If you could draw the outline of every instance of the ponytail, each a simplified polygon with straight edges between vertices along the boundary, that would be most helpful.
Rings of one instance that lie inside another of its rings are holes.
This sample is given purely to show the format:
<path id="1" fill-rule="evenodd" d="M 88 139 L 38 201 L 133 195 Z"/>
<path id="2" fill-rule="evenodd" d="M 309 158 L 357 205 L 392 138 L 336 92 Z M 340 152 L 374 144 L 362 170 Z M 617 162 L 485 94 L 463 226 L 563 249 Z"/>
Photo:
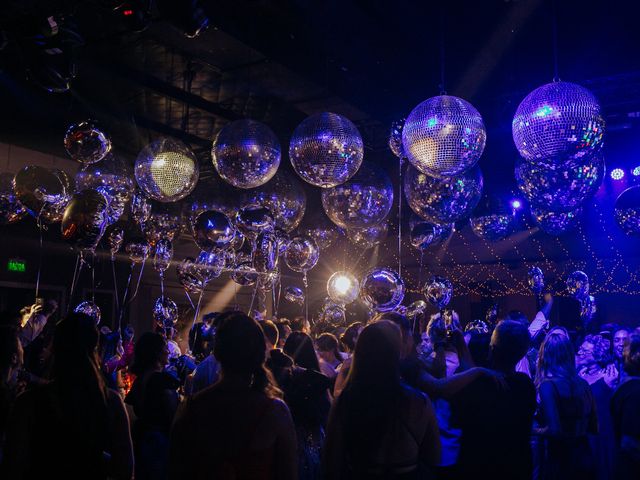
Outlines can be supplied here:
<path id="1" fill-rule="evenodd" d="M 254 391 L 262 393 L 271 398 L 283 398 L 283 392 L 278 387 L 276 382 L 271 373 L 264 365 L 259 365 L 253 373 L 253 379 L 251 389 Z"/>

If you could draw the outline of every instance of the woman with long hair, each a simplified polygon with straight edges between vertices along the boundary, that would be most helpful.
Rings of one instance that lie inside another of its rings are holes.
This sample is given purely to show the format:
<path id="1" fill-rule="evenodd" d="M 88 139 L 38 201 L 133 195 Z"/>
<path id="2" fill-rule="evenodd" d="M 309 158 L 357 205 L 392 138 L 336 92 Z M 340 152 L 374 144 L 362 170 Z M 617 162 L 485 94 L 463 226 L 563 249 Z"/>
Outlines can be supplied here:
<path id="1" fill-rule="evenodd" d="M 353 361 L 344 389 L 332 408 L 327 433 L 324 460 L 326 478 L 334 480 L 347 479 L 412 479 L 423 478 L 425 467 L 438 464 L 440 449 L 437 424 L 433 410 L 426 396 L 401 382 L 399 368 L 402 345 L 401 333 L 398 326 L 386 319 L 366 326 L 358 338 L 353 357 Z"/>
<path id="2" fill-rule="evenodd" d="M 536 384 L 540 401 L 538 419 L 540 427 L 537 431 L 542 437 L 545 450 L 542 462 L 542 479 L 553 479 L 581 478 L 582 480 L 595 477 L 595 467 L 587 434 L 594 434 L 598 432 L 596 405 L 588 383 L 579 376 L 576 369 L 574 349 L 570 339 L 561 331 L 552 330 L 548 333 L 539 350 L 536 375 Z"/>
<path id="3" fill-rule="evenodd" d="M 215 339 L 214 354 L 221 366 L 221 373 L 218 382 L 193 396 L 179 410 L 171 433 L 170 477 L 178 479 L 186 478 L 199 479 L 209 478 L 243 480 L 287 480 L 297 478 L 296 445 L 295 431 L 288 407 L 281 399 L 282 393 L 275 385 L 271 374 L 265 367 L 265 339 L 259 324 L 242 312 L 226 312 L 221 315 Z"/>
<path id="4" fill-rule="evenodd" d="M 52 383 L 29 391 L 17 398 L 8 433 L 3 478 L 19 479 L 64 478 L 107 478 L 130 479 L 133 471 L 133 454 L 127 414 L 119 394 L 106 387 L 100 371 L 97 353 L 99 334 L 93 319 L 83 314 L 73 313 L 56 326 L 53 344 L 54 361 Z"/>
<path id="5" fill-rule="evenodd" d="M 332 333 L 322 333 L 316 340 L 316 345 L 319 358 L 321 372 L 326 375 L 331 379 L 334 380 L 337 375 L 337 369 L 341 364 L 343 360 L 342 354 L 339 350 L 339 344 L 337 338 Z"/>
<path id="6" fill-rule="evenodd" d="M 350 369 L 352 357 L 351 356 L 354 351 L 359 336 L 364 327 L 364 323 L 360 322 L 353 322 L 340 337 L 340 340 L 345 349 L 345 352 L 349 355 L 341 364 L 335 381 L 333 394 L 336 398 L 341 392 L 344 387 Z"/>

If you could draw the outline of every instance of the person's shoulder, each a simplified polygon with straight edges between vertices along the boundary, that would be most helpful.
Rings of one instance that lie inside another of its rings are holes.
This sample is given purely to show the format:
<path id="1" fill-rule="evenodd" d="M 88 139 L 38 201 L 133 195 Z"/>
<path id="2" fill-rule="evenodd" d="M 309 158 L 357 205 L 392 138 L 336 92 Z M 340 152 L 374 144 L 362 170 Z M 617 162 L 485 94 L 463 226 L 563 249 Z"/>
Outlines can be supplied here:
<path id="1" fill-rule="evenodd" d="M 624 381 L 617 387 L 613 394 L 615 398 L 625 397 L 640 398 L 640 378 L 631 378 Z"/>
<path id="2" fill-rule="evenodd" d="M 179 381 L 176 377 L 165 371 L 160 372 L 153 372 L 149 378 L 147 388 L 173 389 L 177 389 L 179 386 Z"/>

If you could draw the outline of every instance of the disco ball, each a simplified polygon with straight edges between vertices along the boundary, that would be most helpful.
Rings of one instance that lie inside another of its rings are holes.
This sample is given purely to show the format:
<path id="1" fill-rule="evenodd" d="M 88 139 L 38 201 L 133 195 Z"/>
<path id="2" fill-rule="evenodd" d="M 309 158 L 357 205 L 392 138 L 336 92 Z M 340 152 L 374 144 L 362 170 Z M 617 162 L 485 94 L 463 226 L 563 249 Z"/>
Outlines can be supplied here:
<path id="1" fill-rule="evenodd" d="M 371 309 L 378 312 L 385 312 L 393 310 L 401 303 L 404 297 L 405 289 L 404 282 L 397 272 L 384 268 L 375 268 L 366 273 L 361 281 L 360 296 L 361 300 Z"/>
<path id="2" fill-rule="evenodd" d="M 14 175 L 5 171 L 4 173 L 0 173 L 0 225 L 11 224 L 16 222 L 23 218 L 27 213 L 27 211 L 17 199 L 13 189 L 13 181 Z"/>
<path id="3" fill-rule="evenodd" d="M 449 177 L 440 179 L 426 175 L 414 168 L 409 167 L 406 172 L 404 183 L 406 199 L 413 211 L 423 219 L 436 224 L 446 224 L 453 223 L 469 215 L 478 203 L 481 197 L 483 186 L 483 179 L 481 170 L 477 167 L 456 177 Z"/>
<path id="4" fill-rule="evenodd" d="M 435 224 L 421 220 L 410 222 L 410 241 L 412 246 L 417 249 L 423 251 L 432 246 L 438 245 L 448 240 L 451 236 L 455 229 L 455 224 Z"/>
<path id="5" fill-rule="evenodd" d="M 64 139 L 64 145 L 65 149 L 71 158 L 85 165 L 89 165 L 101 161 L 111 151 L 112 145 L 108 136 L 102 131 L 97 126 L 94 121 L 85 121 L 78 124 L 71 125 L 66 132 Z"/>
<path id="6" fill-rule="evenodd" d="M 120 158 L 110 155 L 98 164 L 91 165 L 77 173 L 75 177 L 76 187 L 78 191 L 93 188 L 102 193 L 109 202 L 108 211 L 108 223 L 113 224 L 121 217 L 124 212 L 126 203 L 130 200 L 135 188 L 132 169 L 127 163 Z"/>
<path id="7" fill-rule="evenodd" d="M 422 173 L 436 177 L 449 177 L 457 175 L 470 169 L 476 164 L 483 152 L 486 141 L 486 132 L 481 115 L 469 102 L 454 96 L 442 95 L 427 99 L 414 108 L 405 121 L 402 133 L 404 151 L 410 163 Z"/>
<path id="8" fill-rule="evenodd" d="M 570 212 L 551 212 L 533 207 L 531 210 L 532 217 L 537 225 L 544 231 L 549 234 L 555 236 L 563 234 L 574 228 L 577 224 L 582 213 L 582 208 L 577 208 Z"/>
<path id="9" fill-rule="evenodd" d="M 182 227 L 182 213 L 180 204 L 166 204 L 154 202 L 152 205 L 151 212 L 147 220 L 143 225 L 143 231 L 147 240 L 151 246 L 155 246 L 158 241 L 162 239 L 173 241 L 180 232 Z"/>
<path id="10" fill-rule="evenodd" d="M 351 121 L 337 114 L 325 112 L 313 115 L 307 118 L 297 126 L 290 141 L 289 154 L 292 165 L 297 174 L 305 181 L 315 186 L 329 188 L 343 183 L 350 179 L 358 170 L 362 162 L 364 154 L 362 139 L 358 130 Z"/>
<path id="11" fill-rule="evenodd" d="M 306 195 L 301 183 L 293 176 L 283 171 L 279 171 L 271 180 L 264 185 L 253 190 L 247 191 L 245 205 L 259 206 L 267 208 L 273 216 L 276 227 L 281 229 L 288 233 L 298 227 L 305 213 L 306 205 Z"/>
<path id="12" fill-rule="evenodd" d="M 96 325 L 100 324 L 101 318 L 101 310 L 98 305 L 91 301 L 83 301 L 75 307 L 74 312 L 79 313 L 86 315 L 90 317 L 94 320 Z"/>
<path id="13" fill-rule="evenodd" d="M 194 190 L 199 177 L 199 168 L 196 156 L 184 143 L 174 139 L 164 138 L 153 142 L 141 150 L 135 162 L 135 178 L 141 189 L 152 199 L 165 203 L 174 202 L 182 199 Z"/>
<path id="14" fill-rule="evenodd" d="M 566 285 L 568 293 L 578 299 L 582 299 L 586 297 L 589 293 L 589 279 L 586 273 L 579 271 L 575 271 L 569 275 L 566 281 Z"/>
<path id="15" fill-rule="evenodd" d="M 539 87 L 525 97 L 518 107 L 512 122 L 512 131 L 514 142 L 521 156 L 528 161 L 542 162 L 550 166 L 559 166 L 580 158 L 591 153 L 602 146 L 605 124 L 598 101 L 590 91 L 579 85 L 567 82 L 554 82 Z"/>
<path id="16" fill-rule="evenodd" d="M 343 184 L 322 190 L 322 204 L 325 212 L 331 221 L 342 228 L 363 228 L 380 223 L 388 214 L 393 204 L 393 186 L 389 177 L 381 168 L 373 165 L 364 164 L 352 178 Z"/>
<path id="17" fill-rule="evenodd" d="M 359 229 L 350 229 L 346 230 L 346 237 L 356 246 L 363 249 L 369 249 L 381 243 L 387 238 L 388 232 L 388 224 L 385 222 L 381 224 Z"/>
<path id="18" fill-rule="evenodd" d="M 432 276 L 425 285 L 423 291 L 426 298 L 432 305 L 441 310 L 448 305 L 453 295 L 453 288 L 451 282 L 446 278 L 439 276 Z"/>
<path id="19" fill-rule="evenodd" d="M 341 229 L 337 227 L 328 219 L 324 213 L 320 212 L 317 212 L 308 219 L 308 226 L 301 228 L 299 232 L 314 239 L 321 250 L 329 247 L 339 238 L 342 233 Z"/>
<path id="20" fill-rule="evenodd" d="M 359 282 L 353 275 L 345 271 L 340 271 L 333 274 L 329 279 L 327 283 L 327 290 L 329 298 L 334 302 L 341 305 L 351 304 L 357 298 L 359 291 Z"/>
<path id="21" fill-rule="evenodd" d="M 520 160 L 516 163 L 515 172 L 516 181 L 519 188 L 531 204 L 543 209 L 559 212 L 572 210 L 594 195 L 602 183 L 605 173 L 605 163 L 601 154 L 595 154 L 584 159 L 583 163 L 570 165 L 553 169 L 539 164 Z"/>
<path id="22" fill-rule="evenodd" d="M 395 121 L 392 123 L 388 141 L 389 147 L 393 154 L 400 159 L 405 158 L 404 148 L 402 142 L 402 133 L 405 120 L 403 117 L 403 119 Z"/>
<path id="23" fill-rule="evenodd" d="M 219 132 L 214 140 L 211 153 L 214 167 L 220 176 L 228 183 L 238 188 L 248 189 L 257 187 L 266 183 L 275 175 L 280 164 L 281 154 L 281 148 L 277 137 L 269 127 L 259 122 L 248 119 L 242 119 L 227 124 Z"/>
<path id="24" fill-rule="evenodd" d="M 624 191 L 615 201 L 614 214 L 616 221 L 625 234 L 630 235 L 640 233 L 640 186 L 634 186 Z"/>
<path id="25" fill-rule="evenodd" d="M 155 301 L 152 312 L 152 317 L 155 325 L 165 327 L 173 326 L 178 322 L 178 308 L 175 302 L 166 296 L 161 296 Z"/>
<path id="26" fill-rule="evenodd" d="M 304 236 L 295 236 L 289 243 L 284 255 L 285 262 L 290 269 L 297 272 L 306 272 L 315 267 L 319 259 L 319 248 L 312 238 Z"/>

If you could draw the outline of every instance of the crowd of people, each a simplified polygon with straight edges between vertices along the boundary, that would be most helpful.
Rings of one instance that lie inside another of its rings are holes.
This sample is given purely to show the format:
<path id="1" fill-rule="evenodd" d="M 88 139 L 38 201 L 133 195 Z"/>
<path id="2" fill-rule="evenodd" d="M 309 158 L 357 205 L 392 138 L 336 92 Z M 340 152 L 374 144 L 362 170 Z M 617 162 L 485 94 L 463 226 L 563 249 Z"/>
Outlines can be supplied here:
<path id="1" fill-rule="evenodd" d="M 75 312 L 58 321 L 55 301 L 16 312 L 3 312 L 0 334 L 0 477 L 8 479 L 73 478 L 154 479 L 205 478 L 246 480 L 329 479 L 634 479 L 640 478 L 640 330 L 605 324 L 597 332 L 579 336 L 549 322 L 552 300 L 550 296 L 533 320 L 514 310 L 498 319 L 462 321 L 454 311 L 410 318 L 397 312 L 378 313 L 372 319 L 344 326 L 312 325 L 304 319 L 269 319 L 236 311 L 207 314 L 187 332 L 188 351 L 182 352 L 175 328 L 162 328 L 137 336 L 131 327 L 113 330 L 95 325 L 93 318 Z"/>

